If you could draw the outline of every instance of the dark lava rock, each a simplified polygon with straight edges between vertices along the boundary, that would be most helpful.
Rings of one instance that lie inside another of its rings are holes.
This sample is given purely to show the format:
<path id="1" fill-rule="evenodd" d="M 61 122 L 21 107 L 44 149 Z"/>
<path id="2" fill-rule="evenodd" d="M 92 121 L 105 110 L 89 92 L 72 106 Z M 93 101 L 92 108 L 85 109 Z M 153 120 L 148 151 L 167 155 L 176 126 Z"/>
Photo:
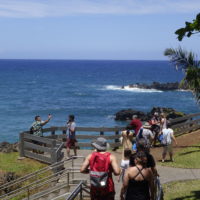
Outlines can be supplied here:
<path id="1" fill-rule="evenodd" d="M 144 119 L 146 116 L 147 115 L 143 112 L 130 109 L 126 109 L 128 110 L 122 110 L 116 113 L 115 121 L 116 120 L 123 121 L 132 119 L 133 114 L 134 115 L 137 115 L 140 119 Z"/>
<path id="2" fill-rule="evenodd" d="M 188 89 L 186 85 L 180 85 L 179 82 L 165 83 L 153 82 L 152 84 L 138 83 L 134 84 L 130 84 L 129 87 L 132 88 L 148 89 L 153 89 L 165 91 L 175 90 L 182 89 L 186 90 Z M 123 86 L 122 89 L 124 88 Z"/>
<path id="3" fill-rule="evenodd" d="M 163 112 L 164 113 L 165 113 L 167 119 L 174 119 L 176 118 L 185 116 L 186 114 L 182 112 L 176 110 L 172 108 L 158 107 L 153 107 L 151 111 L 150 110 L 150 115 L 153 115 L 153 113 L 158 112 L 159 114 Z"/>
<path id="4" fill-rule="evenodd" d="M 2 185 L 14 180 L 18 178 L 20 176 L 18 176 L 13 172 L 6 172 L 0 171 L 0 185 Z M 18 188 L 16 187 L 18 186 L 13 186 L 11 187 L 10 187 L 0 191 L 0 195 L 2 195 L 11 191 Z"/>
<path id="5" fill-rule="evenodd" d="M 147 113 L 141 112 L 142 111 L 137 111 L 132 109 L 122 110 L 116 113 L 115 116 L 115 120 L 123 121 L 127 120 L 131 120 L 133 115 L 137 115 L 141 120 L 142 121 L 149 121 L 152 117 L 152 116 L 155 112 L 162 113 L 162 112 L 165 113 L 167 119 L 174 119 L 176 118 L 185 116 L 185 113 L 181 112 L 178 111 L 172 108 L 158 107 L 153 107 L 151 111 Z"/>
<path id="6" fill-rule="evenodd" d="M 0 144 L 0 152 L 5 153 L 18 152 L 18 143 L 16 143 L 12 144 L 7 142 L 3 142 L 1 143 Z"/>

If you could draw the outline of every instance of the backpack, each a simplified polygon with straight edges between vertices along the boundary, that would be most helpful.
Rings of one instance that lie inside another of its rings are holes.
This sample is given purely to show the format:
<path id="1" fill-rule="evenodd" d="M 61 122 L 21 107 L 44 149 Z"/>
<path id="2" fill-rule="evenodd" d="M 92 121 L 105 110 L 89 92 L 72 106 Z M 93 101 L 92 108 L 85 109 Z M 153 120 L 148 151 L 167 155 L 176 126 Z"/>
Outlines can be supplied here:
<path id="1" fill-rule="evenodd" d="M 109 152 L 103 154 L 96 152 L 95 151 L 92 155 L 90 162 L 90 180 L 91 186 L 95 187 L 96 188 L 105 188 L 107 185 L 108 181 L 108 177 L 110 161 L 110 153 L 107 153 Z"/>
<path id="2" fill-rule="evenodd" d="M 31 126 L 29 132 L 31 134 L 35 133 L 34 132 L 34 130 L 33 126 Z"/>

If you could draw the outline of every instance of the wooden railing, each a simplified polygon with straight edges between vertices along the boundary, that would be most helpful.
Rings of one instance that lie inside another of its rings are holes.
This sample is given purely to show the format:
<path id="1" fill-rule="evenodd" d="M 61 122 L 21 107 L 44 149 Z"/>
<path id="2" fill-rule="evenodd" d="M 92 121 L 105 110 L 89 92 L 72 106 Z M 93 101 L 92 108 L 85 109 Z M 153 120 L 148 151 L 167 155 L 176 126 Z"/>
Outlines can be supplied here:
<path id="1" fill-rule="evenodd" d="M 33 158 L 40 161 L 50 164 L 60 161 L 63 158 L 64 154 L 62 151 L 62 148 L 64 144 L 63 142 L 60 142 L 54 139 L 51 139 L 43 137 L 35 136 L 31 134 L 28 133 L 30 132 L 22 132 L 24 133 L 20 133 L 20 139 L 19 144 L 20 156 L 23 157 L 28 157 Z"/>
<path id="2" fill-rule="evenodd" d="M 33 158 L 50 164 L 58 161 L 62 159 L 63 155 L 61 151 L 67 138 L 66 133 L 66 127 L 52 127 L 43 129 L 43 133 L 44 137 L 40 137 L 29 134 L 29 130 L 20 134 L 20 156 L 24 156 Z M 77 144 L 77 148 L 91 148 L 91 141 L 101 136 L 105 137 L 109 142 L 111 149 L 115 150 L 121 146 L 119 140 L 120 136 L 120 132 L 126 128 L 124 127 L 77 127 L 76 130 L 76 137 L 78 141 Z M 200 128 L 200 113 L 195 113 L 197 114 L 192 114 L 182 117 L 174 119 L 169 121 L 176 135 L 178 135 L 194 131 Z M 35 153 L 34 150 L 44 152 L 44 154 Z M 34 144 L 38 142 L 40 144 Z"/>
<path id="3" fill-rule="evenodd" d="M 175 135 L 178 135 L 187 133 L 200 129 L 200 113 L 196 113 L 194 114 L 190 114 L 183 117 L 178 118 L 171 120 L 169 120 L 169 121 L 172 126 L 171 126 L 174 131 Z"/>
<path id="4" fill-rule="evenodd" d="M 77 147 L 80 148 L 91 148 L 91 140 L 95 139 L 101 136 L 102 136 L 108 140 L 109 140 L 110 147 L 113 149 L 118 148 L 120 144 L 119 142 L 120 132 L 126 127 L 76 127 L 76 139 L 78 140 Z M 62 141 L 65 141 L 67 137 L 66 134 L 66 127 L 50 127 L 52 128 L 44 129 L 43 128 L 43 133 L 50 132 L 52 133 L 47 137 L 52 138 Z M 60 131 L 60 135 L 59 133 Z"/>

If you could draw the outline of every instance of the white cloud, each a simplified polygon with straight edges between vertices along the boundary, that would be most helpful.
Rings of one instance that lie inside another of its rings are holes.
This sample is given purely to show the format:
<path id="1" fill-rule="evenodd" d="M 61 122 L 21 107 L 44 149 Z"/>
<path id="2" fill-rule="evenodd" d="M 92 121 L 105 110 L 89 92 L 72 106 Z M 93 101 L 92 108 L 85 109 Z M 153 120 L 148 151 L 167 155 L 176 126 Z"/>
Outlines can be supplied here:
<path id="1" fill-rule="evenodd" d="M 0 0 L 0 17 L 17 17 L 21 18 L 48 17 L 55 17 L 72 15 L 83 14 L 111 14 L 115 15 L 122 14 L 132 15 L 145 14 L 168 13 L 198 13 L 200 6 L 200 0 Z"/>

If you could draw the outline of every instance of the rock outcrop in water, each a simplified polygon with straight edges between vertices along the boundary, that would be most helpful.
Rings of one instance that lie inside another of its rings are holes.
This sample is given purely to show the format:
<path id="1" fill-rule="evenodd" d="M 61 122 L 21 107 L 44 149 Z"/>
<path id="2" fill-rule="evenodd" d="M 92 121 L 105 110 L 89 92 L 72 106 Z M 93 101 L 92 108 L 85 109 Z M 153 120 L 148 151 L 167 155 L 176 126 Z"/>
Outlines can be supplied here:
<path id="1" fill-rule="evenodd" d="M 179 82 L 165 83 L 154 82 L 151 84 L 140 83 L 132 84 L 128 85 L 129 88 L 133 88 L 146 89 L 153 89 L 165 91 L 175 90 L 182 89 L 187 90 L 188 88 L 186 86 L 182 85 L 180 86 Z M 122 86 L 122 89 L 124 89 L 124 86 Z"/>
<path id="2" fill-rule="evenodd" d="M 182 117 L 186 114 L 182 112 L 180 112 L 172 108 L 157 107 L 153 107 L 151 111 L 146 113 L 139 111 L 134 110 L 132 109 L 122 110 L 116 113 L 115 116 L 115 120 L 123 121 L 127 120 L 131 120 L 133 115 L 137 115 L 142 121 L 149 121 L 151 118 L 154 112 L 156 112 L 161 113 L 161 112 L 165 113 L 167 119 L 174 119 L 180 117 Z"/>

